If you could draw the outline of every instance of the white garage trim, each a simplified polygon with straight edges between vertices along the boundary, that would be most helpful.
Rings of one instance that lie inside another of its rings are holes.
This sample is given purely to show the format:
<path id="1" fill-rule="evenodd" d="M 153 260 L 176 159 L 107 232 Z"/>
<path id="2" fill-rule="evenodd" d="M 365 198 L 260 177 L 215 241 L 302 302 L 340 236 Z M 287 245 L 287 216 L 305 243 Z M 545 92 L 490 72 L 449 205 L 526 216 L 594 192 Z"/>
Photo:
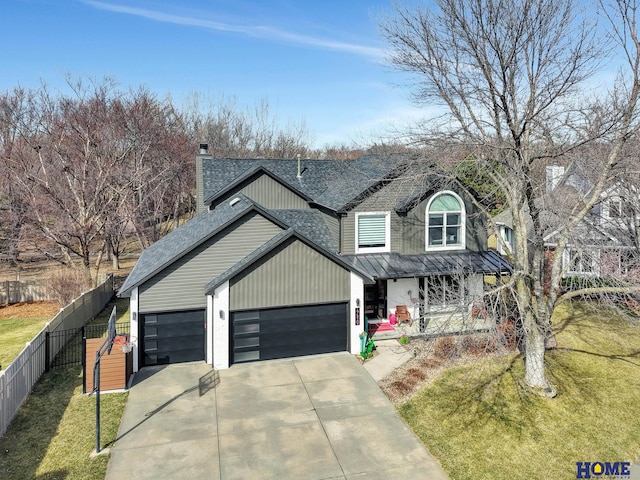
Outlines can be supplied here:
<path id="1" fill-rule="evenodd" d="M 229 310 L 229 281 L 226 281 L 215 289 L 213 297 L 213 309 L 212 313 L 213 323 L 213 328 L 212 332 L 208 332 L 209 336 L 213 335 L 213 364 L 215 369 L 225 369 L 229 368 L 229 323 L 230 319 Z"/>
<path id="2" fill-rule="evenodd" d="M 139 336 L 139 315 L 138 286 L 131 290 L 130 299 L 130 304 L 129 308 L 130 312 L 130 339 L 136 339 L 133 343 L 133 370 L 134 373 L 139 371 L 139 344 L 138 340 Z"/>
<path id="3" fill-rule="evenodd" d="M 213 364 L 213 346 L 214 338 L 213 315 L 214 310 L 213 307 L 214 303 L 212 295 L 207 295 L 206 325 L 205 340 L 206 364 Z"/>
<path id="4" fill-rule="evenodd" d="M 349 306 L 350 310 L 349 317 L 350 321 L 349 332 L 349 353 L 356 354 L 360 353 L 360 333 L 364 332 L 364 282 L 360 275 L 350 272 L 350 302 Z M 359 312 L 359 320 L 358 318 L 357 309 Z M 355 324 L 359 321 L 359 325 Z"/>

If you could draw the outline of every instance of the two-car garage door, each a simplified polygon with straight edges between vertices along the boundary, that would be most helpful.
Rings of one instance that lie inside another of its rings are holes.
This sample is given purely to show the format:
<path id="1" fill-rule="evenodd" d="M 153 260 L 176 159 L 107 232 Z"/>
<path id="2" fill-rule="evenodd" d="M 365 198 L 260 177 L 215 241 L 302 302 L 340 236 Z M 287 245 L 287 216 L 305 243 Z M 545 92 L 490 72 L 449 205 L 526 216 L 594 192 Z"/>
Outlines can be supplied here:
<path id="1" fill-rule="evenodd" d="M 329 304 L 243 311 L 231 313 L 230 345 L 231 363 L 282 358 L 347 350 L 348 330 L 347 314 L 348 310 L 347 303 Z"/>
<path id="2" fill-rule="evenodd" d="M 232 312 L 230 330 L 230 363 L 283 358 L 348 350 L 348 303 L 334 303 L 328 304 Z M 205 360 L 205 309 L 185 312 L 172 312 L 142 315 L 140 327 L 140 366 L 145 366 Z"/>

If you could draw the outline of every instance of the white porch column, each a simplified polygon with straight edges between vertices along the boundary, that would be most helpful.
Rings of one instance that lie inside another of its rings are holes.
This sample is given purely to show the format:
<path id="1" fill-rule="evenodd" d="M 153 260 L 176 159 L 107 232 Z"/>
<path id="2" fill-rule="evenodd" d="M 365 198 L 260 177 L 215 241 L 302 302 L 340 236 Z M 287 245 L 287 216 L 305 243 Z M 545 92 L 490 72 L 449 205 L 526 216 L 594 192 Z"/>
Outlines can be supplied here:
<path id="1" fill-rule="evenodd" d="M 136 287 L 131 291 L 130 298 L 130 304 L 129 308 L 130 312 L 130 338 L 133 344 L 133 348 L 132 352 L 133 358 L 133 371 L 134 373 L 139 371 L 139 344 L 140 346 L 139 337 L 139 312 L 138 287 Z"/>
<path id="2" fill-rule="evenodd" d="M 214 303 L 213 296 L 207 295 L 206 325 L 205 341 L 206 343 L 206 364 L 213 364 L 213 355 L 214 333 L 213 319 L 214 309 Z"/>
<path id="3" fill-rule="evenodd" d="M 364 320 L 364 283 L 362 278 L 358 275 L 351 272 L 350 275 L 350 287 L 351 291 L 350 296 L 350 303 L 349 305 L 350 311 L 349 315 L 350 319 L 349 338 L 349 350 L 351 354 L 356 354 L 360 353 L 360 335 L 364 330 L 365 321 Z M 356 313 L 357 310 L 359 314 Z M 359 325 L 356 324 L 357 321 Z"/>
<path id="4" fill-rule="evenodd" d="M 215 289 L 212 302 L 213 306 L 212 310 L 213 330 L 213 365 L 215 369 L 229 369 L 229 283 L 228 281 Z"/>

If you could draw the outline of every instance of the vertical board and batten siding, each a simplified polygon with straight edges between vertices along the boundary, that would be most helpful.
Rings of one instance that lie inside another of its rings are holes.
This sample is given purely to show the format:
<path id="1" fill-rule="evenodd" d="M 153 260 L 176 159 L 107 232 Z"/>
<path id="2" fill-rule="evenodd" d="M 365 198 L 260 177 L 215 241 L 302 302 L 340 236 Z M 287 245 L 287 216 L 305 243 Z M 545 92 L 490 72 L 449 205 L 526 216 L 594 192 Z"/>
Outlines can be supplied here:
<path id="1" fill-rule="evenodd" d="M 426 209 L 429 202 L 433 195 L 430 195 L 408 212 L 406 216 L 402 217 L 403 249 L 402 253 L 407 254 L 421 254 L 425 252 L 426 242 Z M 466 201 L 465 195 L 457 192 L 465 202 L 466 236 L 466 250 L 477 251 L 487 251 L 486 231 L 483 223 L 481 219 L 481 214 L 471 201 Z"/>
<path id="2" fill-rule="evenodd" d="M 281 231 L 279 227 L 260 215 L 253 213 L 242 218 L 184 256 L 143 284 L 139 290 L 139 313 L 155 313 L 167 311 L 206 309 L 205 285 L 232 266 L 240 259 L 252 252 Z"/>
<path id="3" fill-rule="evenodd" d="M 216 205 L 232 198 L 240 192 L 256 203 L 267 209 L 306 209 L 310 208 L 307 201 L 296 193 L 264 173 L 259 176 L 246 181 L 237 186 L 232 192 L 227 194 L 222 198 L 216 200 Z"/>
<path id="4" fill-rule="evenodd" d="M 406 254 L 425 254 L 426 234 L 426 207 L 432 195 L 429 196 L 420 202 L 405 215 L 399 216 L 394 209 L 398 200 L 396 196 L 383 193 L 386 189 L 394 188 L 393 182 L 377 192 L 350 211 L 342 220 L 341 254 L 355 254 L 355 223 L 356 213 L 381 211 L 389 211 L 391 223 L 391 252 Z M 465 204 L 466 212 L 466 249 L 474 251 L 487 251 L 486 232 L 481 214 L 471 202 L 467 200 Z M 464 201 L 465 196 L 461 195 Z"/>
<path id="5" fill-rule="evenodd" d="M 349 301 L 350 295 L 350 272 L 297 239 L 290 241 L 244 272 L 230 282 L 230 310 L 242 310 L 334 302 Z"/>
<path id="6" fill-rule="evenodd" d="M 393 184 L 390 184 L 374 193 L 348 212 L 346 216 L 342 218 L 342 231 L 341 254 L 354 254 L 356 249 L 355 226 L 356 213 L 375 212 L 390 212 L 390 252 L 402 253 L 402 220 L 395 211 L 394 209 L 399 200 L 397 192 L 393 190 Z"/>

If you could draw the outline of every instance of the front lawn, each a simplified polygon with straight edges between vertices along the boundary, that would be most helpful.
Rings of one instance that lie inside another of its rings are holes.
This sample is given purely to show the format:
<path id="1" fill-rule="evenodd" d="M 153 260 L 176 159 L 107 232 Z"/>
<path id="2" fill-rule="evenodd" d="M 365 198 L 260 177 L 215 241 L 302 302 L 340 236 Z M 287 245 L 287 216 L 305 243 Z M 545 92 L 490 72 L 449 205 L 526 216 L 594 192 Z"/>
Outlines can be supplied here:
<path id="1" fill-rule="evenodd" d="M 557 330 L 558 349 L 547 353 L 548 376 L 559 389 L 556 399 L 544 399 L 525 394 L 522 389 L 523 359 L 516 355 L 492 359 L 447 370 L 432 383 L 399 408 L 401 414 L 453 479 L 529 479 L 576 478 L 576 461 L 639 461 L 640 450 L 640 324 L 632 325 L 621 320 L 595 314 L 578 306 L 562 310 L 553 320 Z"/>

